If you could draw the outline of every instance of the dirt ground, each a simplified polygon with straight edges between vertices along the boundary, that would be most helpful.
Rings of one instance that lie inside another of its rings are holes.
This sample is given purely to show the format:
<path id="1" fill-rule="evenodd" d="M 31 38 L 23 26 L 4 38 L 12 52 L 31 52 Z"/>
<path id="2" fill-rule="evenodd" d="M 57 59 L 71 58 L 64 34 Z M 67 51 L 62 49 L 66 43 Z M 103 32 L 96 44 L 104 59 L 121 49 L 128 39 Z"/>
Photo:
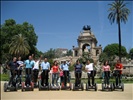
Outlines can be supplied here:
<path id="1" fill-rule="evenodd" d="M 101 84 L 98 84 L 98 91 L 84 91 L 86 90 L 82 91 L 77 91 L 63 90 L 57 91 L 53 90 L 47 91 L 38 91 L 38 89 L 37 88 L 32 91 L 27 91 L 23 92 L 20 90 L 13 92 L 4 92 L 3 89 L 3 83 L 5 82 L 1 82 L 1 100 L 69 100 L 67 99 L 74 100 L 133 100 L 133 84 L 125 84 L 125 89 L 123 93 L 121 90 L 113 91 L 114 92 L 106 91 L 101 91 Z"/>

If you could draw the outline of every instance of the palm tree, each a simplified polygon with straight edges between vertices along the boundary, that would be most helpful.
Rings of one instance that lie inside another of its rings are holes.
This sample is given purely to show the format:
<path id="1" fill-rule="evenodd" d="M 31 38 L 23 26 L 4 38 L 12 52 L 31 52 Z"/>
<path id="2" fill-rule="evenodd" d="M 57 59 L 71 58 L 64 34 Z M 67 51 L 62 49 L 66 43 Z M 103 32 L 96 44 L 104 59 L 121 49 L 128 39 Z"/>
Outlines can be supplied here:
<path id="1" fill-rule="evenodd" d="M 25 37 L 23 36 L 21 35 L 23 34 L 20 34 L 13 36 L 12 40 L 9 46 L 10 47 L 9 52 L 10 54 L 16 56 L 17 57 L 21 56 L 25 56 L 25 55 L 29 54 L 30 47 Z"/>
<path id="2" fill-rule="evenodd" d="M 126 23 L 127 19 L 128 21 L 128 16 L 130 12 L 128 8 L 126 8 L 126 4 L 128 4 L 123 2 L 125 1 L 121 0 L 123 1 L 119 0 L 115 0 L 112 4 L 107 4 L 111 6 L 108 11 L 110 12 L 108 16 L 109 21 L 110 19 L 111 24 L 115 22 L 115 19 L 117 24 L 118 24 L 118 31 L 119 45 L 119 59 L 121 62 L 121 30 L 120 23 L 122 22 Z"/>

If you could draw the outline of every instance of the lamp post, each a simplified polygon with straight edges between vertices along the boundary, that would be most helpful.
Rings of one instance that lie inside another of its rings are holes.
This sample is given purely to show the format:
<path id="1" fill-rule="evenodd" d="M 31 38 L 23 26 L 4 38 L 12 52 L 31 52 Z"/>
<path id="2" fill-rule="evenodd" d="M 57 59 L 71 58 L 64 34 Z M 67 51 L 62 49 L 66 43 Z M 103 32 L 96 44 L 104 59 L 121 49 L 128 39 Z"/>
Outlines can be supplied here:
<path id="1" fill-rule="evenodd" d="M 129 77 L 130 75 L 130 71 L 131 63 L 131 59 L 129 59 Z"/>

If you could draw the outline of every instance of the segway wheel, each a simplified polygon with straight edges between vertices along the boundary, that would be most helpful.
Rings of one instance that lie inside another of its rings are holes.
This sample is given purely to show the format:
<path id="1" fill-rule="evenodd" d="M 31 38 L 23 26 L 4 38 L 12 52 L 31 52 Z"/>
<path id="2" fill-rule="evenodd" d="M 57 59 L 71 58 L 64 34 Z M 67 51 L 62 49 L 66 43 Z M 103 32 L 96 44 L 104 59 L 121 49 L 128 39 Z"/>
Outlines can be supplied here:
<path id="1" fill-rule="evenodd" d="M 48 84 L 48 86 L 47 90 L 50 90 L 50 84 Z"/>
<path id="2" fill-rule="evenodd" d="M 35 83 L 31 82 L 31 90 L 34 91 L 34 84 Z"/>
<path id="3" fill-rule="evenodd" d="M 97 91 L 97 84 L 95 82 L 95 91 Z"/>
<path id="4" fill-rule="evenodd" d="M 75 84 L 73 84 L 73 91 L 75 91 Z"/>
<path id="5" fill-rule="evenodd" d="M 72 84 L 71 82 L 70 89 L 71 90 L 73 90 Z"/>
<path id="6" fill-rule="evenodd" d="M 81 88 L 83 92 L 84 89 L 84 85 L 85 84 L 81 83 Z"/>
<path id="7" fill-rule="evenodd" d="M 70 90 L 72 90 L 72 88 L 70 87 L 72 87 L 70 82 L 69 84 Z"/>
<path id="8" fill-rule="evenodd" d="M 18 84 L 16 84 L 15 89 L 16 92 L 18 89 Z"/>
<path id="9" fill-rule="evenodd" d="M 102 91 L 104 91 L 104 83 L 102 83 Z"/>
<path id="10" fill-rule="evenodd" d="M 113 90 L 115 90 L 115 83 L 113 83 Z"/>
<path id="11" fill-rule="evenodd" d="M 6 83 L 4 83 L 4 92 L 8 92 L 7 91 L 8 84 Z"/>
<path id="12" fill-rule="evenodd" d="M 38 84 L 38 89 L 40 92 L 41 88 L 41 81 L 39 79 Z"/>
<path id="13" fill-rule="evenodd" d="M 122 82 L 121 86 L 123 92 L 124 90 L 124 84 Z"/>
<path id="14" fill-rule="evenodd" d="M 86 91 L 88 91 L 88 87 L 89 89 L 88 84 L 88 83 L 86 83 Z"/>
<path id="15" fill-rule="evenodd" d="M 23 81 L 22 84 L 21 91 L 23 92 L 24 91 L 24 87 L 25 83 Z"/>

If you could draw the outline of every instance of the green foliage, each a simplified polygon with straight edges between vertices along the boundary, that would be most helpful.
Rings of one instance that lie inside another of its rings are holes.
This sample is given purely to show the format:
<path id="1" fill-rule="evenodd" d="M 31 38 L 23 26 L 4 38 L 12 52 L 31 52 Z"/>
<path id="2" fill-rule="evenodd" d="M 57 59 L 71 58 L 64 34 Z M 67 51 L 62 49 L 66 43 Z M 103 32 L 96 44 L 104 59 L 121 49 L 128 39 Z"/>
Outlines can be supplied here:
<path id="1" fill-rule="evenodd" d="M 29 54 L 30 47 L 28 43 L 26 38 L 23 36 L 21 35 L 23 34 L 19 34 L 14 36 L 13 36 L 11 41 L 12 41 L 9 46 L 10 47 L 9 52 L 11 54 L 17 57 L 21 56 L 21 57 L 25 56 Z"/>
<path id="2" fill-rule="evenodd" d="M 24 24 L 16 24 L 16 23 L 14 19 L 7 19 L 9 20 L 5 20 L 5 23 L 1 25 L 0 29 L 1 33 L 0 36 L 1 37 L 0 41 L 1 45 L 1 49 L 0 62 L 5 63 L 5 61 L 6 61 L 10 60 L 12 56 L 13 56 L 15 55 L 10 55 L 9 52 L 10 46 L 8 45 L 12 42 L 12 38 L 16 35 L 21 34 L 28 39 L 27 40 L 27 41 L 30 47 L 31 48 L 29 52 L 31 53 L 29 54 L 35 54 L 36 45 L 38 37 L 37 36 L 34 30 L 34 29 L 33 25 L 32 25 L 27 22 L 22 23 Z"/>
<path id="3" fill-rule="evenodd" d="M 128 16 L 130 13 L 130 11 L 127 7 L 126 9 L 126 4 L 128 3 L 124 3 L 124 0 L 115 0 L 115 1 L 108 5 L 111 7 L 107 10 L 110 12 L 108 16 L 109 21 L 110 19 L 111 24 L 115 22 L 116 20 L 116 23 L 119 23 L 120 21 L 126 23 L 127 19 L 128 21 Z"/>
<path id="4" fill-rule="evenodd" d="M 70 66 L 69 67 L 69 71 L 73 71 L 74 69 L 74 64 Z"/>
<path id="5" fill-rule="evenodd" d="M 113 56 L 117 55 L 118 57 L 119 53 L 119 44 L 115 43 L 111 44 L 110 44 L 105 47 L 103 51 L 103 53 L 106 53 L 107 55 L 107 56 L 111 57 L 109 56 Z M 121 46 L 121 53 L 122 57 L 126 57 L 127 56 L 127 52 L 125 47 L 123 46 Z"/>
<path id="6" fill-rule="evenodd" d="M 118 30 L 119 44 L 119 52 L 115 52 L 117 56 L 119 53 L 119 59 L 121 62 L 121 57 L 126 55 L 122 52 L 123 47 L 122 49 L 121 44 L 121 25 L 120 27 L 121 22 L 127 23 L 125 22 L 128 20 L 128 16 L 130 12 L 131 11 L 127 8 L 126 7 L 126 3 L 124 3 L 124 0 L 116 0 L 110 4 L 109 5 L 110 7 L 108 11 L 109 11 L 108 19 L 110 20 L 111 24 L 115 22 L 115 20 L 118 25 Z M 109 53 L 108 54 L 109 56 Z"/>
<path id="7" fill-rule="evenodd" d="M 67 54 L 65 55 L 68 56 L 72 56 L 72 50 L 68 50 Z"/>
<path id="8" fill-rule="evenodd" d="M 49 59 L 55 58 L 55 49 L 50 48 L 50 50 L 48 50 L 48 51 L 44 53 L 44 57 L 47 57 Z"/>
<path id="9" fill-rule="evenodd" d="M 7 74 L 0 74 L 0 78 L 2 78 L 0 80 L 5 81 L 9 81 L 9 75 Z"/>
<path id="10" fill-rule="evenodd" d="M 109 60 L 109 58 L 106 53 L 104 53 L 102 52 L 99 56 L 99 61 L 101 62 L 105 62 L 103 61 Z"/>
<path id="11" fill-rule="evenodd" d="M 129 55 L 132 60 L 133 58 L 133 48 L 131 49 L 130 50 Z"/>
<path id="12" fill-rule="evenodd" d="M 83 52 L 82 58 L 81 59 L 83 60 L 81 60 L 84 65 L 86 64 L 87 60 L 91 60 L 90 61 L 92 64 L 94 62 L 92 58 L 91 59 L 88 52 Z"/>

